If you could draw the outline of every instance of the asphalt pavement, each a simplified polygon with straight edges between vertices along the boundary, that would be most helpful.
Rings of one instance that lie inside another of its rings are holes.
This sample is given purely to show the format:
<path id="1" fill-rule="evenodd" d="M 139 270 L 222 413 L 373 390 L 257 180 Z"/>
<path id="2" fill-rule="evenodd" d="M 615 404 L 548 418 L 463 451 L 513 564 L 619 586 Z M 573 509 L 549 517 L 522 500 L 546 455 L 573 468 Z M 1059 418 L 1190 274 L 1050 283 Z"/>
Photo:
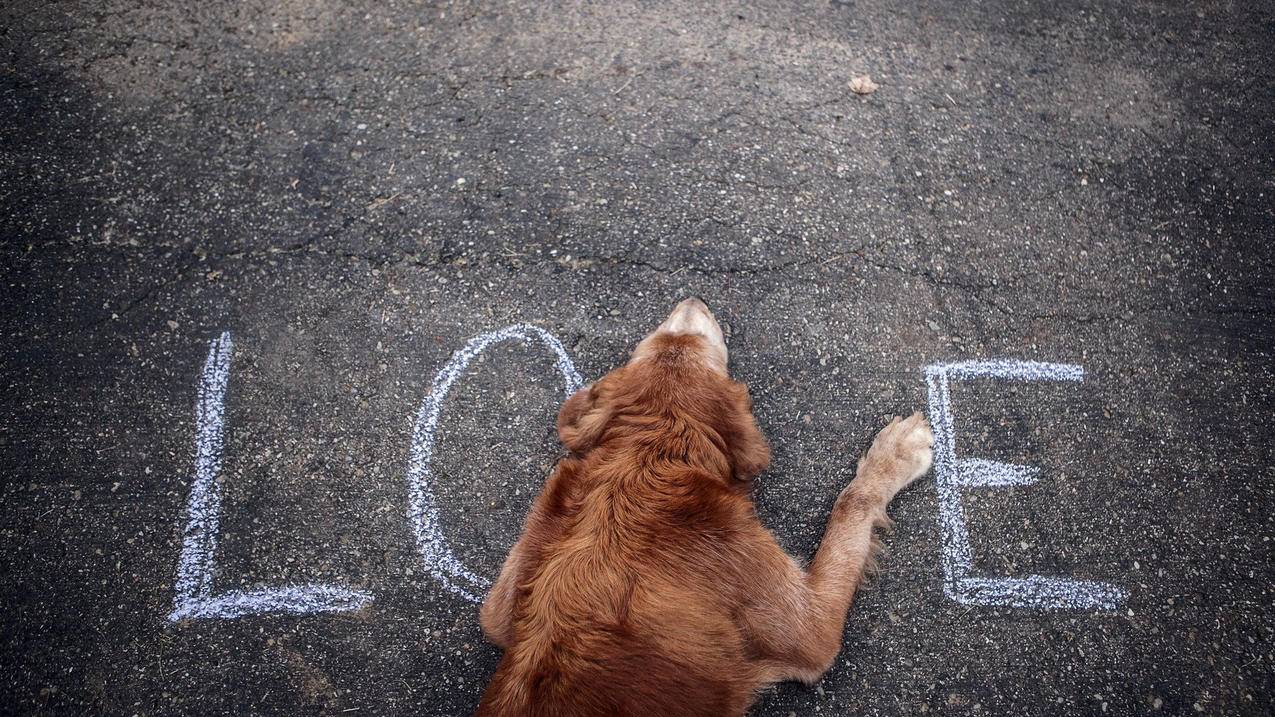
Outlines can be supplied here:
<path id="1" fill-rule="evenodd" d="M 1273 394 L 1275 383 L 1275 8 L 1266 2 L 957 2 L 525 3 L 292 0 L 18 3 L 0 3 L 0 653 L 0 712 L 27 714 L 469 714 L 499 658 L 478 629 L 475 598 L 497 571 L 532 497 L 560 453 L 552 421 L 574 370 L 586 382 L 613 368 L 680 298 L 701 295 L 726 326 L 733 374 L 749 384 L 775 461 L 756 483 L 757 510 L 787 550 L 809 557 L 857 457 L 890 416 L 923 408 L 946 419 L 951 461 L 897 497 L 881 572 L 854 605 L 836 665 L 817 686 L 785 684 L 762 693 L 752 714 L 1270 714 L 1275 697 Z M 1045 577 L 1108 590 L 1096 603 L 1022 602 L 996 585 L 1035 590 Z"/>

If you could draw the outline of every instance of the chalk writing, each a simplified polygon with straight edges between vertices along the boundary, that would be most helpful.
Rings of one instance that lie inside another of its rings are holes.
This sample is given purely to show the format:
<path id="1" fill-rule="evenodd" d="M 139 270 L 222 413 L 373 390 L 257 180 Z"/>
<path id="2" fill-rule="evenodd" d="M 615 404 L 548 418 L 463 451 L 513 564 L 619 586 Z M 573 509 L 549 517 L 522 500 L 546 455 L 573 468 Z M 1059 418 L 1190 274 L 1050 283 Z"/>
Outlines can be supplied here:
<path id="1" fill-rule="evenodd" d="M 435 444 L 435 433 L 444 402 L 450 389 L 475 357 L 494 344 L 510 340 L 517 340 L 526 343 L 537 340 L 556 355 L 555 366 L 563 378 L 565 393 L 568 397 L 581 386 L 582 381 L 561 343 L 548 331 L 526 324 L 515 324 L 475 337 L 453 355 L 450 360 L 435 376 L 430 392 L 424 400 L 416 417 L 407 473 L 408 504 L 407 515 L 426 569 L 446 589 L 473 602 L 479 602 L 491 584 L 490 580 L 469 570 L 455 556 L 442 531 L 439 512 L 431 486 L 433 476 L 430 466 Z"/>
<path id="2" fill-rule="evenodd" d="M 939 500 L 939 519 L 943 537 L 944 592 L 952 599 L 964 604 L 1024 607 L 1048 609 L 1112 609 L 1125 599 L 1126 591 L 1107 583 L 1034 575 L 1021 578 L 971 576 L 972 556 L 961 498 L 962 489 L 1029 485 L 1038 479 L 1039 468 L 974 458 L 957 459 L 955 449 L 955 434 L 950 395 L 951 379 L 992 378 L 1006 380 L 1052 381 L 1083 381 L 1084 371 L 1079 365 L 1006 360 L 992 360 L 937 364 L 925 368 L 929 394 L 929 415 L 935 436 L 934 464 Z"/>
<path id="3" fill-rule="evenodd" d="M 174 607 L 168 618 L 173 621 L 191 618 L 234 618 L 254 614 L 275 612 L 298 613 L 356 610 L 371 601 L 371 595 L 337 586 L 314 584 L 226 592 L 216 595 L 212 592 L 221 505 L 220 490 L 216 479 L 220 473 L 225 425 L 224 402 L 230 371 L 233 343 L 229 332 L 224 332 L 212 341 L 199 383 L 195 414 L 196 419 L 194 476 L 187 507 L 188 519 L 184 534 L 176 581 Z"/>
<path id="4" fill-rule="evenodd" d="M 1041 381 L 1083 381 L 1084 369 L 1078 365 L 1005 360 L 935 364 L 926 368 L 930 417 L 935 436 L 934 459 L 943 545 L 944 591 L 950 598 L 965 604 L 1045 608 L 1112 609 L 1126 598 L 1127 592 L 1109 583 L 1034 575 L 1019 578 L 971 576 L 973 559 L 961 496 L 963 489 L 1025 486 L 1039 480 L 1039 468 L 976 458 L 958 458 L 949 384 L 954 380 L 981 378 Z M 197 618 L 233 618 L 275 611 L 300 614 L 360 609 L 372 600 L 371 594 L 335 585 L 309 584 L 213 593 L 221 501 L 219 484 L 225 427 L 225 396 L 229 380 L 233 343 L 229 331 L 213 340 L 197 387 L 194 471 L 170 620 Z M 426 569 L 445 589 L 472 602 L 479 602 L 492 582 L 461 564 L 445 537 L 433 488 L 431 467 L 438 423 L 449 391 L 477 356 L 493 345 L 511 340 L 542 345 L 553 353 L 566 396 L 579 389 L 583 382 L 561 343 L 548 331 L 526 324 L 515 324 L 471 338 L 435 376 L 416 416 L 406 475 L 408 496 L 407 517 Z"/>

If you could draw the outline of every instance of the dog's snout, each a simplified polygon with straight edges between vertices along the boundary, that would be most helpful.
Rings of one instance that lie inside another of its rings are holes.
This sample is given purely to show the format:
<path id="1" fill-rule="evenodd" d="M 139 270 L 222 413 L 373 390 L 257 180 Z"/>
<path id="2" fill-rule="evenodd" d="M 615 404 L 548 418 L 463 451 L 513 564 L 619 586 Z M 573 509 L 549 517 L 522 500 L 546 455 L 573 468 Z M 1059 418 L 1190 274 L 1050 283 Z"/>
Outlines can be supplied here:
<path id="1" fill-rule="evenodd" d="M 710 310 L 704 302 L 697 297 L 691 297 L 679 303 L 657 330 L 667 333 L 701 335 L 711 339 L 715 333 L 720 335 L 721 330 Z"/>
<path id="2" fill-rule="evenodd" d="M 691 297 L 677 304 L 667 318 L 635 348 L 632 360 L 639 361 L 657 351 L 660 344 L 657 337 L 672 335 L 691 335 L 704 339 L 700 353 L 703 360 L 716 370 L 726 374 L 728 355 L 722 329 L 705 303 L 697 297 Z"/>
<path id="3" fill-rule="evenodd" d="M 692 296 L 685 299 L 677 305 L 680 307 L 692 307 L 705 312 L 709 312 L 709 308 L 706 304 L 700 297 Z"/>

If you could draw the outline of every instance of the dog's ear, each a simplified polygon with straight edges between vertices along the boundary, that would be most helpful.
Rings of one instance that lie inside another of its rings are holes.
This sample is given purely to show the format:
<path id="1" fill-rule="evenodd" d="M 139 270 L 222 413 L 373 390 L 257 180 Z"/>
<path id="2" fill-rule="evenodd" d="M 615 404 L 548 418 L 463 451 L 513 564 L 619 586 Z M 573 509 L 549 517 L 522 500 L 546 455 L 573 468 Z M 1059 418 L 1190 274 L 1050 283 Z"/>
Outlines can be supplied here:
<path id="1" fill-rule="evenodd" d="M 727 443 L 732 473 L 735 479 L 742 482 L 749 481 L 767 468 L 770 461 L 770 452 L 768 443 L 760 430 L 752 413 L 752 403 L 746 385 L 735 382 L 730 389 L 730 405 L 727 414 L 727 422 L 723 435 Z"/>
<path id="2" fill-rule="evenodd" d="M 571 452 L 581 454 L 588 452 L 597 442 L 611 417 L 611 407 L 606 399 L 607 385 L 607 377 L 595 383 L 580 389 L 567 399 L 560 410 L 557 422 L 558 433 L 562 443 Z"/>

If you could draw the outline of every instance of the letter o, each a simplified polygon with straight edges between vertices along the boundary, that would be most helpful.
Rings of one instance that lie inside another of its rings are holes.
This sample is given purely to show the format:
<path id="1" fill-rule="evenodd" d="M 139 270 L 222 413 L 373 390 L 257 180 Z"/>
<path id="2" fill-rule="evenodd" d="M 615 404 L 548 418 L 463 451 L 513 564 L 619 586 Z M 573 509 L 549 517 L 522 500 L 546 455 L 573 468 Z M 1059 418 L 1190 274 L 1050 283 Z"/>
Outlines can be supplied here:
<path id="1" fill-rule="evenodd" d="M 470 571 L 455 556 L 442 531 L 439 510 L 433 493 L 431 464 L 435 443 L 435 433 L 444 402 L 452 386 L 475 358 L 490 346 L 509 340 L 517 340 L 526 343 L 537 340 L 556 355 L 555 367 L 562 376 L 566 397 L 580 388 L 582 381 L 560 341 L 544 329 L 527 324 L 515 324 L 471 338 L 463 348 L 454 353 L 448 363 L 437 373 L 416 417 L 407 472 L 408 503 L 407 516 L 426 569 L 441 584 L 450 591 L 472 602 L 480 602 L 492 581 Z"/>

